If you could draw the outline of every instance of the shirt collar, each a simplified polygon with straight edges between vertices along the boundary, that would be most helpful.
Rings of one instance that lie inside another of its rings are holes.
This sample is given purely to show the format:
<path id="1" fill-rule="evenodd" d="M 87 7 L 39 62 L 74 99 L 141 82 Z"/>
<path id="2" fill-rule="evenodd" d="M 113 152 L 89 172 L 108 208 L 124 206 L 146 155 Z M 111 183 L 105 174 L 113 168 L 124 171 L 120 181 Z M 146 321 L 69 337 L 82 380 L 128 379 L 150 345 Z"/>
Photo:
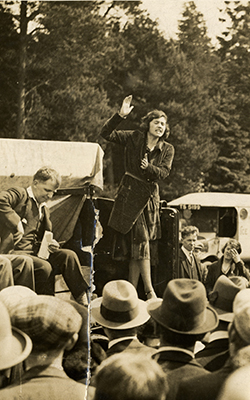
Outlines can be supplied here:
<path id="1" fill-rule="evenodd" d="M 164 143 L 164 139 L 160 138 L 155 146 L 152 151 L 157 150 L 162 151 L 163 143 Z M 147 147 L 147 134 L 145 134 L 145 135 L 146 149 Z"/>
<path id="2" fill-rule="evenodd" d="M 32 198 L 35 202 L 38 208 L 41 207 L 45 206 L 46 204 L 46 202 L 44 202 L 40 204 L 37 201 L 35 197 L 31 186 L 30 185 L 27 189 L 28 194 L 30 198 Z"/>
<path id="3" fill-rule="evenodd" d="M 184 253 L 188 259 L 190 262 L 191 260 L 191 254 L 190 256 L 191 251 L 190 253 L 182 244 L 182 247 L 181 248 Z"/>
<path id="4" fill-rule="evenodd" d="M 120 342 L 127 340 L 138 340 L 136 336 L 125 336 L 127 337 L 122 337 L 115 339 L 111 340 L 108 344 L 108 348 L 109 348 Z"/>
<path id="5" fill-rule="evenodd" d="M 157 354 L 161 352 L 168 351 L 175 351 L 187 354 L 193 358 L 195 358 L 194 353 L 190 350 L 179 347 L 171 346 L 162 346 L 161 348 L 156 351 L 157 352 L 153 354 Z"/>
<path id="6" fill-rule="evenodd" d="M 45 205 L 46 207 L 46 202 L 44 202 L 40 204 L 37 201 L 35 197 L 31 186 L 30 185 L 27 189 L 27 192 L 30 198 L 32 198 L 37 206 L 37 207 L 39 211 L 39 218 L 41 219 L 43 214 L 42 211 L 42 209 Z"/>
<path id="7" fill-rule="evenodd" d="M 209 336 L 208 341 L 209 343 L 219 339 L 227 339 L 229 338 L 228 331 L 224 331 L 220 330 L 221 331 L 216 331 L 211 333 Z"/>

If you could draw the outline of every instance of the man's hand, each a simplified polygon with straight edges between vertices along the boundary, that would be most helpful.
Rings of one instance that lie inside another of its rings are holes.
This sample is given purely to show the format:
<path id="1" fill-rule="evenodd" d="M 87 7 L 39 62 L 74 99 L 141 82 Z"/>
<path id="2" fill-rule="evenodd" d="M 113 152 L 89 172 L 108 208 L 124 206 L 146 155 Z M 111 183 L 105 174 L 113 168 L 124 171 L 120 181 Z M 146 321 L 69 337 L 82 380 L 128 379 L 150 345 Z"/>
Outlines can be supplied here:
<path id="1" fill-rule="evenodd" d="M 48 251 L 51 253 L 53 253 L 59 250 L 60 248 L 60 246 L 58 242 L 54 239 L 52 239 L 52 240 L 48 245 Z"/>
<path id="2" fill-rule="evenodd" d="M 134 107 L 135 106 L 131 106 L 132 96 L 133 95 L 128 95 L 130 96 L 125 97 L 123 101 L 122 105 L 120 109 L 119 114 L 122 118 L 124 118 L 131 112 Z"/>
<path id="3" fill-rule="evenodd" d="M 14 244 L 15 245 L 21 240 L 24 234 L 24 230 L 23 225 L 21 220 L 20 220 L 17 226 L 17 231 L 13 234 Z"/>

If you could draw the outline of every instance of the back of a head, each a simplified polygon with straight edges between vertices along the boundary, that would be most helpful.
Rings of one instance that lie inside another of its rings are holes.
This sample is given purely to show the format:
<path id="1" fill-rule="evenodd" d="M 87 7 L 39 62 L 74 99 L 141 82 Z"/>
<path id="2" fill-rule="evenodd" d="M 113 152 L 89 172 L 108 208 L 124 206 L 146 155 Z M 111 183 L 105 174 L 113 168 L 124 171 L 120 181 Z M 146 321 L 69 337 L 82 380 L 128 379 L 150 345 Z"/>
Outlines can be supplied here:
<path id="1" fill-rule="evenodd" d="M 240 368 L 230 375 L 226 381 L 219 395 L 218 400 L 250 400 L 250 365 L 247 365 L 241 368 Z"/>
<path id="2" fill-rule="evenodd" d="M 151 358 L 137 354 L 126 352 L 113 355 L 103 362 L 97 370 L 95 377 L 95 383 L 96 389 L 95 396 L 95 400 L 162 400 L 166 398 L 167 390 L 165 375 L 160 366 Z"/>

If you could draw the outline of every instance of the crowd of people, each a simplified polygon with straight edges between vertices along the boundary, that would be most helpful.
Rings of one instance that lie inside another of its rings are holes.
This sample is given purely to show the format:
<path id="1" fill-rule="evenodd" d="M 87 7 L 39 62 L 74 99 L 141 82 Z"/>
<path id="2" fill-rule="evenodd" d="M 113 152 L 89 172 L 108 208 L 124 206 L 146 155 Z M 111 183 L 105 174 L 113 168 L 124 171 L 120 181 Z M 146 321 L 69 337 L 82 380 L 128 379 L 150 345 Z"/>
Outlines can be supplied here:
<path id="1" fill-rule="evenodd" d="M 61 179 L 57 171 L 48 167 L 42 167 L 35 173 L 31 186 L 27 188 L 14 187 L 0 192 L 0 318 L 0 398 L 8 400 L 78 399 L 99 400 L 231 400 L 250 400 L 247 383 L 250 370 L 250 274 L 240 257 L 241 245 L 234 239 L 229 239 L 222 250 L 222 257 L 209 265 L 201 262 L 199 254 L 203 245 L 198 239 L 199 231 L 196 226 L 186 226 L 181 233 L 181 243 L 177 276 L 168 282 L 162 298 L 157 298 L 151 277 L 150 243 L 161 237 L 158 181 L 168 176 L 174 156 L 173 146 L 166 142 L 169 132 L 166 113 L 155 109 L 143 118 L 141 130 L 116 130 L 116 128 L 132 111 L 132 95 L 124 99 L 120 111 L 105 123 L 101 133 L 104 138 L 125 147 L 125 170 L 108 223 L 114 230 L 113 257 L 119 247 L 129 258 L 129 280 L 111 280 L 104 285 L 101 296 L 91 300 L 90 281 L 85 279 L 84 269 L 74 251 L 61 247 L 53 237 L 47 242 L 47 254 L 41 256 L 41 245 L 52 228 L 47 202 L 58 189 Z M 55 295 L 55 277 L 61 273 L 71 293 L 71 298 L 64 300 Z M 138 297 L 137 286 L 140 275 L 143 282 L 146 301 Z"/>

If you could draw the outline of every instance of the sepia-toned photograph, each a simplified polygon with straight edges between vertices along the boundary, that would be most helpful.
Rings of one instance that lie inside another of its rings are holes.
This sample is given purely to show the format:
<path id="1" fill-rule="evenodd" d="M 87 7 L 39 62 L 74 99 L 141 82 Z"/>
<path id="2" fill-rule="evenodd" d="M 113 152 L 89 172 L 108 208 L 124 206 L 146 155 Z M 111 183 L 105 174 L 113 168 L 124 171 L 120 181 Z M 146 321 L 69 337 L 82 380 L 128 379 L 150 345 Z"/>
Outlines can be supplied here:
<path id="1" fill-rule="evenodd" d="M 0 318 L 0 400 L 250 400 L 250 89 L 250 0 L 208 0 L 100 0 L 84 1 L 0 0 Z"/>

